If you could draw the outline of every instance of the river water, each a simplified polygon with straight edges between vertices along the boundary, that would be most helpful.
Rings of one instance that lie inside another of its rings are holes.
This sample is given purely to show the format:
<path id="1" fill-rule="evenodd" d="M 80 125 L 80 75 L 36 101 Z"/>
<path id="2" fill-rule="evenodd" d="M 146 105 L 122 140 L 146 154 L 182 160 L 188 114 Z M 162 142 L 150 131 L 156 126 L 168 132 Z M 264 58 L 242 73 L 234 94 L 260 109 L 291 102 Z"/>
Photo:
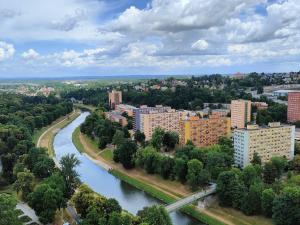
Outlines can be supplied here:
<path id="1" fill-rule="evenodd" d="M 81 162 L 80 166 L 78 166 L 77 170 L 80 175 L 80 179 L 96 192 L 108 198 L 113 198 L 117 200 L 123 209 L 135 214 L 144 207 L 156 204 L 162 204 L 160 201 L 150 196 L 144 192 L 122 181 L 115 177 L 80 153 L 72 142 L 72 134 L 77 127 L 82 123 L 89 114 L 88 112 L 83 112 L 81 115 L 66 127 L 59 131 L 54 140 L 54 148 L 56 156 L 59 161 L 62 156 L 72 152 Z M 170 214 L 174 225 L 203 225 L 203 224 L 179 212 L 174 212 Z"/>

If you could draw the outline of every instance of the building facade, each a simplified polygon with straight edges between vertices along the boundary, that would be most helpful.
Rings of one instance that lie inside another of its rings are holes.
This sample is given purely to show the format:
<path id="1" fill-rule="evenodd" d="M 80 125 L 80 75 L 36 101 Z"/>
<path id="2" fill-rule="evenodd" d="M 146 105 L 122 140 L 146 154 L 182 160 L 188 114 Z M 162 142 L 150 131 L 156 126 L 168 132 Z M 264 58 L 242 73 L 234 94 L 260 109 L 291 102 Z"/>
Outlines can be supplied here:
<path id="1" fill-rule="evenodd" d="M 203 147 L 215 144 L 217 144 L 220 138 L 221 137 L 229 135 L 231 131 L 230 122 L 230 118 L 222 116 L 215 114 L 209 116 L 209 118 L 204 118 L 202 119 L 198 117 L 191 117 L 187 119 L 180 121 L 180 144 L 185 145 L 188 140 L 192 141 L 195 146 L 199 147 Z"/>
<path id="2" fill-rule="evenodd" d="M 137 110 L 137 108 L 131 105 L 123 104 L 119 104 L 115 106 L 115 110 L 121 112 L 121 113 L 126 112 L 128 116 L 133 117 L 133 112 L 136 108 Z"/>
<path id="3" fill-rule="evenodd" d="M 245 100 L 233 100 L 231 103 L 231 127 L 234 128 L 240 128 L 238 129 L 245 128 L 245 127 L 251 120 L 251 101 Z"/>
<path id="4" fill-rule="evenodd" d="M 290 92 L 288 95 L 288 113 L 287 118 L 288 122 L 293 122 L 300 121 L 300 91 L 296 92 Z"/>
<path id="5" fill-rule="evenodd" d="M 116 105 L 118 105 L 122 103 L 122 92 L 120 91 L 112 90 L 112 91 L 108 93 L 109 100 L 109 104 L 110 108 L 115 109 Z"/>
<path id="6" fill-rule="evenodd" d="M 177 133 L 179 133 L 179 120 L 180 116 L 179 112 L 174 109 L 171 109 L 171 107 L 158 106 L 154 107 L 141 106 L 141 108 L 134 110 L 134 129 L 135 131 L 139 130 L 145 134 L 146 140 L 150 140 L 155 129 L 156 128 L 161 128 L 165 130 L 166 131 L 173 131 Z"/>
<path id="7" fill-rule="evenodd" d="M 121 113 L 114 111 L 109 111 L 111 112 L 106 112 L 106 118 L 113 122 L 116 122 L 122 125 L 122 126 L 126 126 L 128 123 L 127 119 L 123 116 L 122 117 Z"/>
<path id="8" fill-rule="evenodd" d="M 249 125 L 244 129 L 238 129 L 234 130 L 234 157 L 236 165 L 242 168 L 250 164 L 251 161 L 255 152 L 261 157 L 262 163 L 268 162 L 272 157 L 277 156 L 285 157 L 290 160 L 294 158 L 295 126 L 284 126 L 277 122 L 275 123 L 269 123 L 269 127 L 260 127 L 257 125 Z"/>

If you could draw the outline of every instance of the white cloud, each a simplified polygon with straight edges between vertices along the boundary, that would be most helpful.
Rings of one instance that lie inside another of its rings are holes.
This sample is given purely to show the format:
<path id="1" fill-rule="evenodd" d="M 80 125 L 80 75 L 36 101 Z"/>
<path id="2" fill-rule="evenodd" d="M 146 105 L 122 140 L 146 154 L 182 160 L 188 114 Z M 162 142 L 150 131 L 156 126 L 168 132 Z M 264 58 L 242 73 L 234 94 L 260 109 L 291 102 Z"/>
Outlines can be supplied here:
<path id="1" fill-rule="evenodd" d="M 13 57 L 14 53 L 15 53 L 15 49 L 13 45 L 5 42 L 0 42 L 0 61 L 3 61 L 12 57 Z"/>
<path id="2" fill-rule="evenodd" d="M 30 60 L 37 59 L 35 58 L 39 57 L 39 53 L 37 52 L 33 49 L 29 49 L 28 51 L 22 53 L 22 55 L 21 55 L 23 59 Z"/>
<path id="3" fill-rule="evenodd" d="M 193 43 L 191 47 L 194 49 L 199 50 L 204 50 L 208 48 L 209 44 L 208 45 L 207 41 L 203 40 L 199 40 L 197 41 L 194 43 Z"/>

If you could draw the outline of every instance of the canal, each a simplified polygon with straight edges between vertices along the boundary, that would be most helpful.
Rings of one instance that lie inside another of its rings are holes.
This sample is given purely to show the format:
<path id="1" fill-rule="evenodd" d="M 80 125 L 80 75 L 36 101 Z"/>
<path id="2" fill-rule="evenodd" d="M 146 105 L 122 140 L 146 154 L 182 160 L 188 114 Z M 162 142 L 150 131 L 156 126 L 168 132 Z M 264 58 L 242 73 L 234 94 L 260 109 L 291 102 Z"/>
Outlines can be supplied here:
<path id="1" fill-rule="evenodd" d="M 91 161 L 79 152 L 72 142 L 72 134 L 77 127 L 82 123 L 89 114 L 88 112 L 83 112 L 81 115 L 66 127 L 58 132 L 54 140 L 54 148 L 57 159 L 60 160 L 63 155 L 70 154 L 75 154 L 76 156 L 81 162 L 80 166 L 78 166 L 77 170 L 80 175 L 80 179 L 96 192 L 108 198 L 113 198 L 117 200 L 123 209 L 135 214 L 144 207 L 156 204 L 161 204 L 161 202 L 142 191 L 120 180 L 112 175 L 102 168 Z M 203 224 L 179 212 L 174 212 L 170 214 L 174 225 L 203 225 Z"/>

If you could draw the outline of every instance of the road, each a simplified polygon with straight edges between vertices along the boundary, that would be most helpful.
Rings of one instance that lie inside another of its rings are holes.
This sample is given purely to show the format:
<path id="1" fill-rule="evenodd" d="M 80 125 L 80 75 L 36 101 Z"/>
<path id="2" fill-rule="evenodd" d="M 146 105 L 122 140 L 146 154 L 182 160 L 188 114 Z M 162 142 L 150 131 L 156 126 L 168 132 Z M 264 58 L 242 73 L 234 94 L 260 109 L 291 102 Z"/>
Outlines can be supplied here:
<path id="1" fill-rule="evenodd" d="M 216 191 L 216 184 L 212 184 L 208 189 L 203 191 L 199 192 L 187 197 L 180 200 L 167 206 L 166 207 L 166 211 L 169 213 L 177 210 L 183 207 L 184 206 L 194 202 L 201 198 L 202 198 L 215 193 Z"/>

